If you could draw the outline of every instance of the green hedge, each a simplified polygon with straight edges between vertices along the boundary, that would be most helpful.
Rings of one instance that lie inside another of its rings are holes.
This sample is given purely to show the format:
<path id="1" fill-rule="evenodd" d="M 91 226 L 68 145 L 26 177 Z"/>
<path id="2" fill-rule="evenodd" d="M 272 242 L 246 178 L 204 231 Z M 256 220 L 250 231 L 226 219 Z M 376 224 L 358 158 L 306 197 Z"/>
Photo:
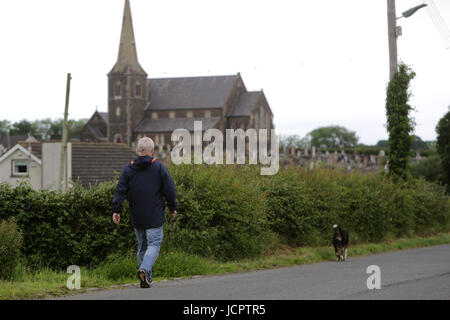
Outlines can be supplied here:
<path id="1" fill-rule="evenodd" d="M 195 253 L 207 256 L 213 256 L 220 259 L 231 259 L 256 256 L 265 250 L 269 240 L 273 240 L 274 236 L 270 231 L 266 217 L 265 197 L 256 186 L 254 169 L 236 166 L 229 166 L 217 168 L 205 165 L 199 166 L 182 165 L 170 167 L 176 186 L 180 211 L 179 217 L 175 224 L 171 226 L 169 240 L 167 241 L 168 247 L 180 249 L 189 253 Z"/>
<path id="2" fill-rule="evenodd" d="M 306 245 L 329 244 L 334 222 L 349 230 L 352 243 L 380 241 L 384 239 L 412 235 L 428 235 L 437 232 L 450 230 L 450 198 L 440 186 L 420 180 L 402 184 L 393 184 L 385 175 L 350 173 L 327 169 L 306 170 L 299 168 L 281 168 L 276 176 L 260 176 L 258 167 L 233 165 L 229 166 L 181 165 L 168 168 L 175 180 L 179 204 L 179 214 L 175 224 L 170 224 L 166 221 L 162 251 L 176 250 L 224 260 L 237 259 L 256 256 L 280 242 L 292 245 Z M 126 202 L 119 227 L 113 223 L 111 217 L 111 203 L 116 183 L 104 183 L 88 189 L 77 186 L 65 194 L 52 191 L 34 191 L 26 184 L 13 188 L 0 184 L 0 220 L 14 217 L 22 230 L 24 239 L 23 252 L 31 264 L 43 264 L 55 268 L 65 268 L 69 265 L 97 265 L 110 254 L 135 249 L 135 237 L 129 222 L 128 206 Z"/>
<path id="3" fill-rule="evenodd" d="M 311 171 L 288 168 L 279 172 L 276 176 L 267 179 L 265 189 L 268 194 L 267 198 L 269 222 L 273 231 L 280 235 L 285 242 L 291 245 L 304 245 L 329 244 L 332 224 L 339 223 L 350 232 L 352 242 L 376 242 L 388 238 L 412 235 L 428 235 L 440 231 L 450 230 L 450 199 L 445 193 L 444 188 L 421 180 L 416 180 L 402 184 L 395 184 L 384 175 L 374 174 L 347 173 L 336 170 L 320 169 Z"/>
<path id="4" fill-rule="evenodd" d="M 0 185 L 0 219 L 5 219 L 13 216 L 22 230 L 24 239 L 23 251 L 31 265 L 41 265 L 60 268 L 65 268 L 71 264 L 86 265 L 99 263 L 111 252 L 130 247 L 134 244 L 132 230 L 129 225 L 129 215 L 125 214 L 119 227 L 112 223 L 110 203 L 114 192 L 113 184 L 109 183 L 87 190 L 79 186 L 75 187 L 65 194 L 58 192 L 45 190 L 38 192 L 30 188 L 26 183 L 12 189 L 6 185 Z"/>
<path id="5" fill-rule="evenodd" d="M 10 278 L 13 274 L 15 269 L 19 262 L 21 245 L 22 245 L 22 235 L 15 222 L 13 218 L 8 221 L 4 220 L 0 221 L 0 279 L 6 279 Z"/>

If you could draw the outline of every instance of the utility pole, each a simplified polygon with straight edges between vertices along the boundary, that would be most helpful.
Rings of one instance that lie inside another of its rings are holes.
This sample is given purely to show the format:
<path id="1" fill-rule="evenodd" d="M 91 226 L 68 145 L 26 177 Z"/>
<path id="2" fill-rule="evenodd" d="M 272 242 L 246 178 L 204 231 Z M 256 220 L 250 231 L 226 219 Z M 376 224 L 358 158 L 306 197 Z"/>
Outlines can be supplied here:
<path id="1" fill-rule="evenodd" d="M 401 27 L 396 25 L 396 20 L 402 18 L 407 18 L 411 16 L 416 12 L 422 8 L 426 7 L 428 4 L 422 4 L 409 9 L 403 12 L 401 17 L 396 18 L 395 0 L 387 0 L 387 6 L 388 28 L 389 50 L 390 74 L 390 81 L 396 72 L 398 72 L 397 44 L 397 37 L 402 35 Z"/>
<path id="2" fill-rule="evenodd" d="M 67 191 L 68 187 L 68 179 L 67 156 L 67 151 L 68 129 L 68 111 L 69 103 L 70 87 L 71 75 L 69 72 L 67 75 L 66 100 L 65 105 L 64 118 L 62 126 L 62 136 L 61 151 L 60 166 L 59 185 L 59 189 L 63 191 Z M 63 183 L 64 180 L 64 185 Z"/>
<path id="3" fill-rule="evenodd" d="M 394 75 L 398 71 L 397 44 L 397 32 L 396 19 L 395 0 L 387 0 L 387 8 L 388 28 L 389 50 L 390 77 L 391 81 Z"/>

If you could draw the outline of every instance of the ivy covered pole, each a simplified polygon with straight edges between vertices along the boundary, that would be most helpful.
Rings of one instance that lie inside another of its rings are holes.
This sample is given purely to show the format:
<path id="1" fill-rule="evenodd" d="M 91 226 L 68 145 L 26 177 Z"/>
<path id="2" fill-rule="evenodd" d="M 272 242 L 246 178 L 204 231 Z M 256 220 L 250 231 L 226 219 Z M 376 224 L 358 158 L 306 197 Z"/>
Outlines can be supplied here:
<path id="1" fill-rule="evenodd" d="M 388 145 L 389 143 L 389 159 L 388 161 L 389 175 L 396 180 L 400 179 L 407 180 L 409 175 L 408 170 L 409 164 L 410 150 L 412 143 L 412 138 L 411 134 L 414 128 L 414 121 L 410 116 L 410 112 L 413 108 L 408 103 L 411 94 L 408 89 L 411 80 L 415 77 L 415 73 L 404 63 L 400 63 L 399 70 L 393 77 L 389 83 L 387 89 L 386 105 L 387 129 L 389 136 Z"/>

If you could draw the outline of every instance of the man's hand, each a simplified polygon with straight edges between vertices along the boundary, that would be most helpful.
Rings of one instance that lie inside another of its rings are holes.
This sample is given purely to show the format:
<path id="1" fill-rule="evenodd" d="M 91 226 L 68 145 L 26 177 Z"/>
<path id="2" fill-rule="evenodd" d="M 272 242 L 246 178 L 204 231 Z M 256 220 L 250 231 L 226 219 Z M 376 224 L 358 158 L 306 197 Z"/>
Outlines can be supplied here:
<path id="1" fill-rule="evenodd" d="M 174 209 L 171 213 L 171 221 L 173 222 L 175 220 L 177 213 L 176 209 L 175 211 Z"/>
<path id="2" fill-rule="evenodd" d="M 113 221 L 117 224 L 119 224 L 120 220 L 120 214 L 118 213 L 113 213 L 113 217 L 112 215 Z"/>

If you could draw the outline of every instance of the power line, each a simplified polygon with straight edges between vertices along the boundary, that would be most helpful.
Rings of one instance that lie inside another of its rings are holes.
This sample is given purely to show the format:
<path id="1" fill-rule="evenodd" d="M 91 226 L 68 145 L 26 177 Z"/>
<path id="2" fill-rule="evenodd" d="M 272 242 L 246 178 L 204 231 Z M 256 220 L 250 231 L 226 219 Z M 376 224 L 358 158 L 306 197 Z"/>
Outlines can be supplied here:
<path id="1" fill-rule="evenodd" d="M 434 13 L 437 18 L 437 21 L 441 27 L 441 29 L 443 32 L 447 40 L 448 44 L 450 44 L 450 32 L 445 22 L 442 18 L 433 0 L 429 0 L 429 1 L 431 5 L 431 9 Z"/>
<path id="2" fill-rule="evenodd" d="M 446 25 L 444 26 L 437 16 L 436 12 L 432 9 L 434 9 L 429 1 L 433 1 L 431 0 L 424 0 L 424 1 L 427 5 L 427 10 L 430 16 L 433 23 L 440 34 L 444 41 L 450 44 L 450 34 L 446 32 Z"/>
<path id="3" fill-rule="evenodd" d="M 444 28 L 444 31 L 445 29 L 447 35 L 450 35 L 450 31 L 448 27 L 442 17 L 437 7 L 434 2 L 434 0 L 429 0 L 430 4 L 431 2 L 432 10 L 433 8 L 436 14 L 437 14 L 438 18 L 441 23 L 441 24 Z"/>
<path id="4" fill-rule="evenodd" d="M 423 0 L 428 3 L 427 10 L 431 18 L 433 23 L 438 31 L 441 35 L 444 41 L 448 41 L 450 40 L 444 28 L 438 19 L 438 18 L 430 3 L 426 0 Z"/>

